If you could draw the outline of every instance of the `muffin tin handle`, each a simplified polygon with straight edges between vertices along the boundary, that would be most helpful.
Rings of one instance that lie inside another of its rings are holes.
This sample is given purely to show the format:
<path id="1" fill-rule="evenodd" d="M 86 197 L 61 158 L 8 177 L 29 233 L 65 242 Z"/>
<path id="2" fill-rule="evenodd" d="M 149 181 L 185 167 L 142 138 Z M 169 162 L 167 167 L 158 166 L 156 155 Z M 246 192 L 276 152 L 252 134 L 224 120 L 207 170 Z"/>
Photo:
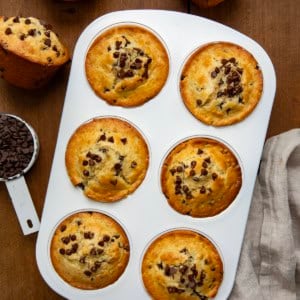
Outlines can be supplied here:
<path id="1" fill-rule="evenodd" d="M 24 235 L 27 235 L 39 231 L 40 226 L 40 222 L 34 206 L 32 200 L 31 196 L 24 178 L 23 176 L 18 177 L 18 178 L 11 180 L 5 182 L 15 210 L 21 227 Z"/>

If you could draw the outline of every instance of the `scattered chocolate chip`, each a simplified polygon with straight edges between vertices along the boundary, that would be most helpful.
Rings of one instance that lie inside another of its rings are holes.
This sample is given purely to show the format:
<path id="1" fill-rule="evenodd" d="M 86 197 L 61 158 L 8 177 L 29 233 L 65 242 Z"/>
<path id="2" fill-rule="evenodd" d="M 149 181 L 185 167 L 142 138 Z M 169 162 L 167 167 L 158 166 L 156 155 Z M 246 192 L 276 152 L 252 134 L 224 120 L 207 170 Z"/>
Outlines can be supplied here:
<path id="1" fill-rule="evenodd" d="M 137 162 L 133 161 L 131 163 L 131 168 L 135 168 L 137 166 Z"/>
<path id="2" fill-rule="evenodd" d="M 233 57 L 229 59 L 229 63 L 230 62 L 234 64 L 236 61 L 237 60 Z"/>
<path id="3" fill-rule="evenodd" d="M 191 170 L 189 174 L 192 178 L 196 173 L 195 170 Z"/>
<path id="4" fill-rule="evenodd" d="M 13 17 L 13 22 L 15 23 L 19 23 L 20 21 L 18 16 L 17 15 L 14 19 Z"/>
<path id="5" fill-rule="evenodd" d="M 109 45 L 107 48 L 108 53 L 110 50 L 111 52 L 111 47 Z"/>
<path id="6" fill-rule="evenodd" d="M 28 18 L 26 19 L 25 20 L 25 24 L 27 25 L 31 24 L 31 20 Z"/>
<path id="7" fill-rule="evenodd" d="M 90 231 L 86 232 L 84 232 L 84 238 L 87 239 L 92 239 L 94 237 L 94 233 Z"/>
<path id="8" fill-rule="evenodd" d="M 127 142 L 127 138 L 122 138 L 120 139 L 122 143 L 123 144 L 125 145 Z"/>
<path id="9" fill-rule="evenodd" d="M 97 251 L 97 255 L 101 255 L 104 251 L 103 249 L 98 248 Z"/>
<path id="10" fill-rule="evenodd" d="M 199 155 L 203 154 L 203 150 L 202 149 L 198 149 L 197 152 L 198 156 Z"/>
<path id="11" fill-rule="evenodd" d="M 83 160 L 82 164 L 83 166 L 87 166 L 88 165 L 88 161 L 87 160 Z"/>
<path id="12" fill-rule="evenodd" d="M 45 39 L 44 41 L 44 44 L 49 47 L 51 47 L 51 39 L 47 38 L 49 39 Z"/>
<path id="13" fill-rule="evenodd" d="M 71 241 L 75 241 L 76 239 L 76 234 L 75 236 L 74 234 L 70 236 Z"/>
<path id="14" fill-rule="evenodd" d="M 11 28 L 8 27 L 5 31 L 5 34 L 8 35 L 12 34 L 12 32 Z"/>
<path id="15" fill-rule="evenodd" d="M 211 71 L 211 76 L 212 78 L 216 78 L 217 76 L 217 74 L 214 70 L 212 73 Z"/>
<path id="16" fill-rule="evenodd" d="M 206 176 L 208 173 L 209 172 L 205 169 L 201 169 L 201 174 L 202 176 Z"/>
<path id="17" fill-rule="evenodd" d="M 60 254 L 64 255 L 65 253 L 65 249 L 61 248 L 59 251 Z"/>
<path id="18" fill-rule="evenodd" d="M 66 230 L 67 226 L 66 225 L 62 225 L 60 228 L 60 231 L 63 232 Z"/>
<path id="19" fill-rule="evenodd" d="M 83 175 L 87 177 L 88 175 L 89 177 L 89 173 L 90 174 L 88 170 L 84 170 L 83 173 Z"/>
<path id="20" fill-rule="evenodd" d="M 206 161 L 204 162 L 211 163 L 211 161 L 210 157 L 208 157 L 204 159 Z"/>
<path id="21" fill-rule="evenodd" d="M 219 176 L 215 173 L 212 173 L 212 179 L 215 180 L 217 180 L 215 179 Z"/>
<path id="22" fill-rule="evenodd" d="M 120 49 L 122 42 L 120 41 L 116 41 L 115 44 L 115 49 L 118 50 Z"/>
<path id="23" fill-rule="evenodd" d="M 28 35 L 33 36 L 35 36 L 36 33 L 36 29 L 31 29 L 28 31 Z"/>
<path id="24" fill-rule="evenodd" d="M 103 247 L 104 245 L 104 241 L 102 240 L 103 241 L 99 241 L 98 244 L 99 246 Z"/>
<path id="25" fill-rule="evenodd" d="M 103 241 L 106 242 L 110 241 L 110 236 L 108 235 L 104 235 L 103 237 Z"/>
<path id="26" fill-rule="evenodd" d="M 62 237 L 61 240 L 64 244 L 69 244 L 70 240 L 70 237 L 68 236 L 66 237 Z"/>
<path id="27" fill-rule="evenodd" d="M 157 264 L 158 268 L 162 270 L 163 269 L 163 265 L 162 262 L 161 262 Z"/>
<path id="28" fill-rule="evenodd" d="M 86 262 L 85 260 L 87 258 L 85 256 L 81 256 L 83 257 L 80 257 L 79 262 L 83 264 L 87 263 Z"/>
<path id="29" fill-rule="evenodd" d="M 65 254 L 69 256 L 73 254 L 73 253 L 72 249 L 67 249 L 65 253 Z"/>
<path id="30" fill-rule="evenodd" d="M 226 59 L 222 59 L 221 61 L 222 65 L 224 65 L 229 61 Z"/>
<path id="31" fill-rule="evenodd" d="M 25 34 L 22 34 L 19 36 L 20 40 L 23 40 L 21 41 L 25 40 L 26 36 Z"/>
<path id="32" fill-rule="evenodd" d="M 93 247 L 90 251 L 90 255 L 94 255 L 93 256 L 97 255 L 97 251 L 95 247 Z"/>
<path id="33" fill-rule="evenodd" d="M 88 270 L 87 270 L 83 272 L 85 273 L 84 274 L 89 277 L 93 274 Z"/>
<path id="34" fill-rule="evenodd" d="M 182 166 L 178 166 L 176 169 L 177 172 L 183 172 L 183 170 L 184 170 Z"/>
<path id="35" fill-rule="evenodd" d="M 112 143 L 114 143 L 114 139 L 112 135 L 111 137 L 108 138 L 108 141 Z"/>
<path id="36" fill-rule="evenodd" d="M 201 106 L 202 104 L 202 100 L 198 99 L 196 101 L 197 106 Z"/>
<path id="37" fill-rule="evenodd" d="M 47 57 L 48 64 L 49 63 L 53 62 L 52 61 L 52 58 L 51 57 Z"/>
<path id="38" fill-rule="evenodd" d="M 200 189 L 200 193 L 202 194 L 206 193 L 206 189 L 203 185 Z"/>
<path id="39" fill-rule="evenodd" d="M 95 165 L 95 161 L 91 159 L 88 161 L 89 166 L 94 166 Z"/>
<path id="40" fill-rule="evenodd" d="M 208 166 L 207 162 L 205 161 L 203 161 L 202 166 L 203 168 L 207 168 Z"/>

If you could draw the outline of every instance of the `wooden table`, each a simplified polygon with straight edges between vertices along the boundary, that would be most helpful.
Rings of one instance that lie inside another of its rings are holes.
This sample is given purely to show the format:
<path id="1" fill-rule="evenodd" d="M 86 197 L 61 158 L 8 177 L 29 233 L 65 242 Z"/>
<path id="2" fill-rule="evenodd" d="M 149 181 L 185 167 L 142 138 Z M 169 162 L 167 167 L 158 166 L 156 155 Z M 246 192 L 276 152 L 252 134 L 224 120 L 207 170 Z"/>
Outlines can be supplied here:
<path id="1" fill-rule="evenodd" d="M 147 1 L 139 0 L 89 0 L 65 3 L 51 0 L 16 0 L 14 1 L 0 1 L 0 15 L 12 16 L 14 15 L 35 16 L 44 20 L 53 25 L 54 29 L 63 37 L 68 47 L 73 50 L 77 39 L 84 28 L 94 19 L 111 11 L 130 9 L 163 9 L 184 12 L 206 17 L 230 26 L 251 37 L 263 46 L 270 56 L 274 64 L 277 75 L 277 91 L 267 135 L 269 137 L 300 126 L 300 38 L 300 10 L 295 0 L 281 0 L 228 0 L 213 9 L 201 9 L 187 0 L 151 0 Z M 38 160 L 26 177 L 39 216 L 41 216 L 54 152 L 59 125 L 68 80 L 69 66 L 62 70 L 48 86 L 38 91 L 25 91 L 11 86 L 0 79 L 0 111 L 15 114 L 27 120 L 36 130 L 40 139 L 41 149 Z M 43 280 L 37 268 L 35 257 L 35 245 L 37 234 L 23 236 L 5 186 L 2 182 L 0 188 L 0 235 L 1 245 L 0 264 L 1 268 L 0 279 L 1 299 L 62 299 L 54 293 Z"/>

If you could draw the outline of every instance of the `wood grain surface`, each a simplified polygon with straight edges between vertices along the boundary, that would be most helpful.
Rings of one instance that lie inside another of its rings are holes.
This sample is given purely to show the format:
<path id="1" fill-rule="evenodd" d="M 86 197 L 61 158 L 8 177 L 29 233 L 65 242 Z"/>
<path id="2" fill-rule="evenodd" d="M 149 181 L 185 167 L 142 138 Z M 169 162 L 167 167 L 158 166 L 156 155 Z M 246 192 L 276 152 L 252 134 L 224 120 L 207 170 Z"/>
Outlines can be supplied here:
<path id="1" fill-rule="evenodd" d="M 272 136 L 296 127 L 300 127 L 300 50 L 300 10 L 297 1 L 291 0 L 282 1 L 278 0 L 226 0 L 214 8 L 206 9 L 201 9 L 189 0 L 130 0 L 84 0 L 76 2 L 65 2 L 49 0 L 0 0 L 0 15 L 11 16 L 17 15 L 38 17 L 53 25 L 54 29 L 63 39 L 72 52 L 77 39 L 85 27 L 96 18 L 113 11 L 128 9 L 161 9 L 185 12 L 209 18 L 229 26 L 249 36 L 262 45 L 270 56 L 275 67 L 277 78 L 277 91 L 267 136 Z M 0 79 L 0 111 L 15 114 L 23 118 L 33 126 L 39 136 L 41 147 L 40 154 L 34 166 L 26 176 L 26 179 L 39 215 L 41 217 L 56 141 L 69 73 L 70 65 L 61 70 L 48 86 L 38 91 L 25 91 L 10 85 Z M 43 280 L 37 268 L 35 257 L 35 245 L 37 234 L 23 236 L 4 183 L 0 183 L 0 235 L 1 243 L 0 264 L 1 268 L 0 279 L 1 299 L 62 299 L 56 293 L 51 290 Z"/>

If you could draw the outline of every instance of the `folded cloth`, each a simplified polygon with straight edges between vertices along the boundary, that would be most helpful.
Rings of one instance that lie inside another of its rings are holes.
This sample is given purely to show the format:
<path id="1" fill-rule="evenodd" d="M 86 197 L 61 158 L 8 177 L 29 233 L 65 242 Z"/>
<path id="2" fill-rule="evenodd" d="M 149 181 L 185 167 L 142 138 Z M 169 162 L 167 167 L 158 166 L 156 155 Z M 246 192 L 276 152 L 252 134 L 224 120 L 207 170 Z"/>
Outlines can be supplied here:
<path id="1" fill-rule="evenodd" d="M 264 299 L 292 300 L 300 299 L 300 129 L 294 129 L 271 138 L 267 140 L 263 151 L 260 169 L 255 186 L 247 225 L 235 283 L 229 299 L 233 300 L 237 299 L 242 300 L 253 299 L 257 300 Z"/>

